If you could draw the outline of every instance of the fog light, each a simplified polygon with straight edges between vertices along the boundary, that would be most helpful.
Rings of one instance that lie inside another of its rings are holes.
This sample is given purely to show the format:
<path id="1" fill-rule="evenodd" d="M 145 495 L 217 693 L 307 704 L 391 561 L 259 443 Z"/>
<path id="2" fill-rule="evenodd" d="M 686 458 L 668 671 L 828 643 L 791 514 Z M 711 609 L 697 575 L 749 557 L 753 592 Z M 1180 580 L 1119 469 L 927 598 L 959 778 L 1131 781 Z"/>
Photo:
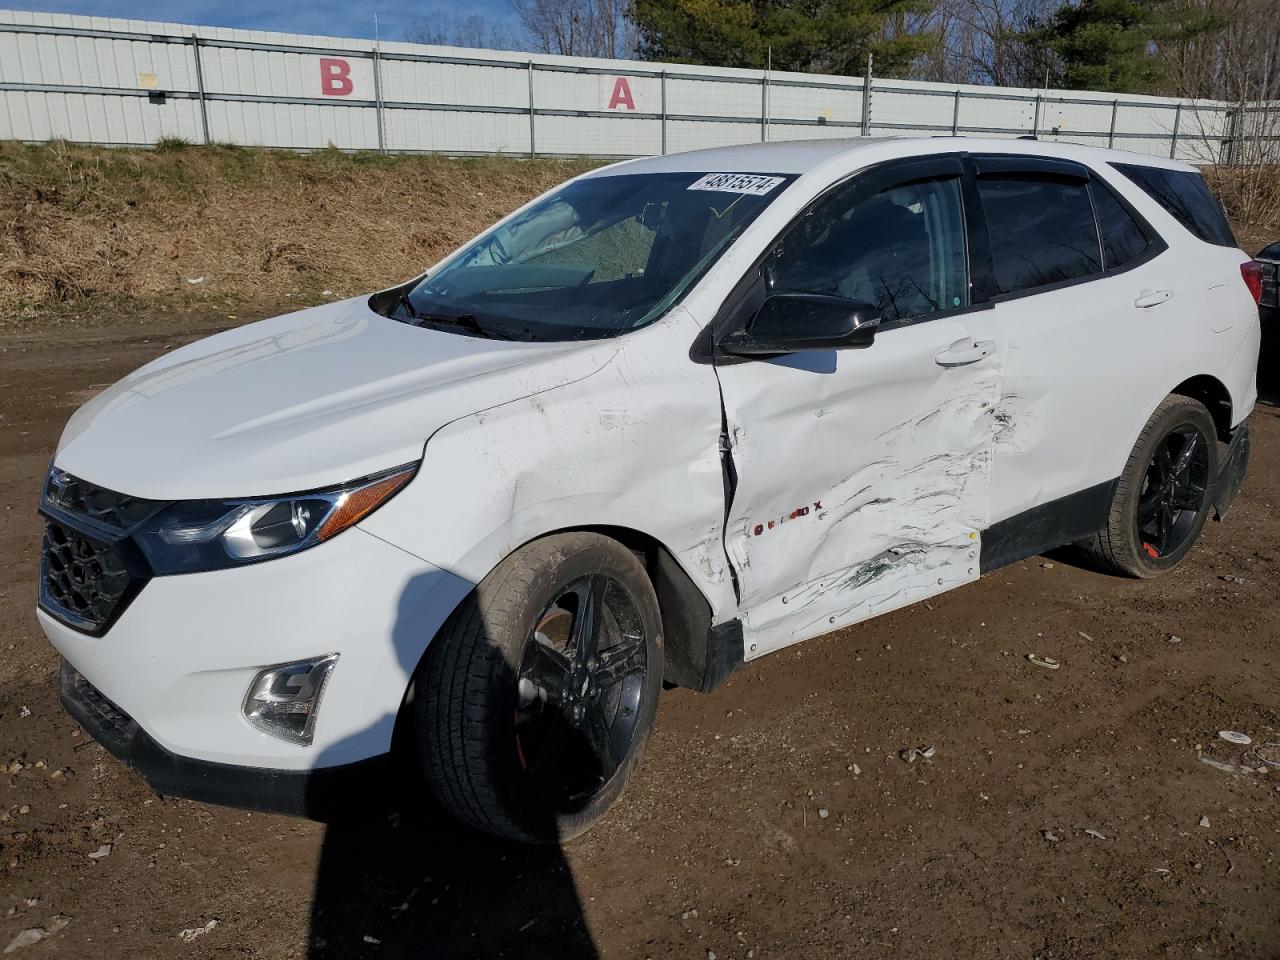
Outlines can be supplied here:
<path id="1" fill-rule="evenodd" d="M 338 655 L 332 655 L 269 667 L 259 672 L 250 686 L 243 705 L 243 714 L 250 724 L 271 735 L 299 745 L 312 743 L 314 724 L 321 696 Z"/>

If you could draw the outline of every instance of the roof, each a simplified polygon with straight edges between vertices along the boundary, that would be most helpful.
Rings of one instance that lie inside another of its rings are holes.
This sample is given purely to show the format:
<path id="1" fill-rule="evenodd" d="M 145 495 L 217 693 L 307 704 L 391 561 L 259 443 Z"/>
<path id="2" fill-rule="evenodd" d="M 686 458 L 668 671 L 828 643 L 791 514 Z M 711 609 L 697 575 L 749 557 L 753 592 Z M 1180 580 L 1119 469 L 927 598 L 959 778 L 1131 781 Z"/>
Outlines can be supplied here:
<path id="1" fill-rule="evenodd" d="M 1084 163 L 1126 162 L 1183 170 L 1195 170 L 1186 164 L 1150 155 L 1044 140 L 964 137 L 856 137 L 752 143 L 711 148 L 626 161 L 601 168 L 588 176 L 653 173 L 704 172 L 803 174 L 838 158 L 847 157 L 852 161 L 864 153 L 870 163 L 898 156 L 915 156 L 957 152 L 1027 154 L 1073 160 Z M 850 169 L 859 165 L 855 162 L 850 162 Z"/>

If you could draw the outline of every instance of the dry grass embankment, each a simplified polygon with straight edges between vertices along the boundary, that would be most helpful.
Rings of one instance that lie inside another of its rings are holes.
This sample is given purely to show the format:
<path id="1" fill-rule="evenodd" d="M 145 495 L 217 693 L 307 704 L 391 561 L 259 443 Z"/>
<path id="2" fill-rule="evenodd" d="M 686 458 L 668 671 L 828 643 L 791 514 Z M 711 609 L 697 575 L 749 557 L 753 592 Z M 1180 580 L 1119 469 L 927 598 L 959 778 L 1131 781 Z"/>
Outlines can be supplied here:
<path id="1" fill-rule="evenodd" d="M 95 148 L 58 142 L 36 146 L 0 141 L 0 319 L 55 316 L 64 311 L 137 304 L 151 311 L 207 300 L 268 305 L 303 304 L 377 288 L 416 273 L 517 205 L 594 163 L 579 161 L 344 154 L 334 149 L 307 154 L 226 146 L 196 147 L 174 142 L 153 150 Z M 1240 241 L 1249 252 L 1280 236 L 1280 178 L 1271 170 L 1207 170 L 1234 221 Z"/>
<path id="2" fill-rule="evenodd" d="M 218 146 L 142 150 L 83 147 L 63 143 L 35 146 L 0 141 L 0 311 L 10 318 L 92 298 L 166 299 L 196 295 L 251 300 L 315 299 L 326 288 L 342 295 L 369 290 L 413 275 L 502 215 L 551 186 L 595 164 L 579 161 L 344 154 L 332 149 L 309 154 Z"/>

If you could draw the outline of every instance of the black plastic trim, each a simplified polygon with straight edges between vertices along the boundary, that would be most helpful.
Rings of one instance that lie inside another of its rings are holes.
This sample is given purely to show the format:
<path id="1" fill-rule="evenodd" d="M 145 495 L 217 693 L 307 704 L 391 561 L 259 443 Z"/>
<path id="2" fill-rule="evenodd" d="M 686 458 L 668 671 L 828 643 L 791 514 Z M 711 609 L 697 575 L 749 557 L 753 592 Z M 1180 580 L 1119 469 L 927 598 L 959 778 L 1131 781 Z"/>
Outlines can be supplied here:
<path id="1" fill-rule="evenodd" d="M 696 690 L 701 689 L 706 670 L 707 642 L 712 616 L 711 607 L 701 592 L 674 558 L 664 549 L 659 548 L 652 560 L 651 576 L 657 597 L 662 620 L 664 648 L 664 683 Z"/>
<path id="2" fill-rule="evenodd" d="M 707 635 L 707 656 L 701 691 L 707 693 L 722 685 L 744 662 L 744 635 L 742 621 L 737 618 L 712 626 Z"/>
<path id="3" fill-rule="evenodd" d="M 1111 480 L 1032 508 L 993 525 L 982 533 L 980 569 L 985 573 L 1037 554 L 1083 539 L 1105 528 L 1117 480 Z"/>
<path id="4" fill-rule="evenodd" d="M 1219 522 L 1226 517 L 1234 497 L 1243 481 L 1247 470 L 1251 446 L 1248 421 L 1239 424 L 1232 432 L 1227 451 L 1211 489 L 1210 500 L 1214 510 L 1215 517 Z"/>
<path id="5" fill-rule="evenodd" d="M 393 765 L 390 752 L 355 763 L 303 771 L 247 767 L 194 759 L 176 754 L 162 747 L 122 710 L 91 688 L 65 658 L 61 667 L 61 702 L 70 715 L 102 746 L 146 780 L 161 795 L 257 811 L 289 814 L 323 821 L 372 811 L 371 798 L 391 796 L 391 791 L 384 789 L 392 781 Z"/>
<path id="6" fill-rule="evenodd" d="M 1088 167 L 1078 162 L 1061 159 L 1017 154 L 974 154 L 969 157 L 977 177 L 996 176 L 1026 176 L 1083 182 L 1090 180 L 1090 171 Z"/>

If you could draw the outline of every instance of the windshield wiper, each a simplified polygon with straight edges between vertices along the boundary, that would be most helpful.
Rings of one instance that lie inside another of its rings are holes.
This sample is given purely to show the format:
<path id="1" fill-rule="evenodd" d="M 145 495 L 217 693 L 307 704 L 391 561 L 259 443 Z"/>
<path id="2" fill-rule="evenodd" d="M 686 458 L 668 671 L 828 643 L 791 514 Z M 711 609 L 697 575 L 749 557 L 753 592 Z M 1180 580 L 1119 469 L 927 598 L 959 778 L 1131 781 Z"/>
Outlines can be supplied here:
<path id="1" fill-rule="evenodd" d="M 403 307 L 411 319 L 418 319 L 419 315 L 411 300 L 407 291 L 402 291 L 398 297 L 397 306 Z"/>
<path id="2" fill-rule="evenodd" d="M 415 313 L 414 318 L 419 324 L 426 323 L 437 323 L 456 326 L 481 336 L 496 339 L 510 340 L 514 338 L 506 332 L 482 325 L 472 313 L 465 313 L 454 315 L 427 313 Z"/>

